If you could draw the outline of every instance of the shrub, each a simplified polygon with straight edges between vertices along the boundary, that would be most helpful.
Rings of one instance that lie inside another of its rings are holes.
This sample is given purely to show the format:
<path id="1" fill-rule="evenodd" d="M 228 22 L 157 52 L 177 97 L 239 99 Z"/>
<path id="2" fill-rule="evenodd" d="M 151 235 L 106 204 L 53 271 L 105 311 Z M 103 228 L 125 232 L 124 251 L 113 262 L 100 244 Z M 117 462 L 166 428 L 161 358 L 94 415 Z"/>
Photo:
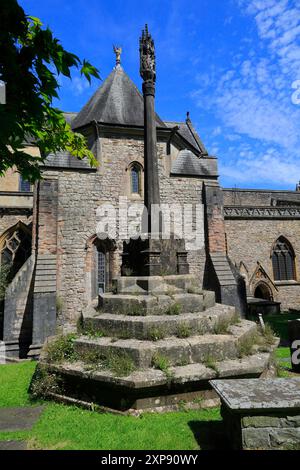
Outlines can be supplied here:
<path id="1" fill-rule="evenodd" d="M 276 340 L 276 336 L 271 326 L 267 323 L 265 325 L 265 329 L 261 331 L 266 343 L 270 346 L 274 344 Z"/>
<path id="2" fill-rule="evenodd" d="M 61 392 L 61 381 L 55 373 L 49 372 L 45 366 L 38 365 L 32 378 L 29 391 L 33 399 L 46 399 L 50 393 L 57 393 Z"/>
<path id="3" fill-rule="evenodd" d="M 190 336 L 191 336 L 191 330 L 187 324 L 183 323 L 182 323 L 178 325 L 177 330 L 176 336 L 179 338 L 186 338 Z"/>
<path id="4" fill-rule="evenodd" d="M 104 365 L 113 372 L 116 376 L 127 376 L 131 373 L 136 369 L 135 365 L 131 357 L 125 352 L 110 351 L 106 357 L 104 361 Z"/>
<path id="5" fill-rule="evenodd" d="M 170 365 L 170 363 L 168 358 L 158 353 L 157 353 L 153 355 L 152 360 L 152 364 L 154 368 L 160 370 L 165 373 L 169 373 L 168 372 Z"/>
<path id="6" fill-rule="evenodd" d="M 253 347 L 259 340 L 257 332 L 243 338 L 238 342 L 237 347 L 238 357 L 241 358 L 251 355 L 253 351 Z"/>
<path id="7" fill-rule="evenodd" d="M 72 361 L 76 360 L 77 356 L 74 350 L 74 341 L 76 338 L 76 334 L 69 334 L 65 335 L 61 335 L 57 337 L 52 341 L 47 344 L 45 350 L 47 361 L 56 363 L 64 361 Z"/>
<path id="8" fill-rule="evenodd" d="M 178 315 L 180 314 L 182 310 L 182 306 L 178 303 L 173 303 L 175 304 L 170 305 L 165 312 L 166 315 Z"/>
<path id="9" fill-rule="evenodd" d="M 93 348 L 87 348 L 83 350 L 82 350 L 79 355 L 79 359 L 86 364 L 94 366 L 93 367 L 93 369 L 98 369 L 99 367 L 103 367 L 104 356 L 103 355 Z"/>
<path id="10" fill-rule="evenodd" d="M 202 290 L 200 287 L 201 286 L 192 285 L 188 287 L 187 292 L 191 294 L 202 294 L 203 291 Z"/>
<path id="11" fill-rule="evenodd" d="M 93 325 L 89 324 L 83 324 L 81 327 L 77 328 L 79 334 L 89 337 L 91 339 L 95 338 L 99 338 L 105 336 L 104 332 L 100 330 L 95 329 L 95 328 Z"/>
<path id="12" fill-rule="evenodd" d="M 210 354 L 209 354 L 204 358 L 203 362 L 206 367 L 211 369 L 218 373 L 218 370 L 216 365 L 216 361 L 214 357 Z"/>
<path id="13" fill-rule="evenodd" d="M 146 339 L 150 340 L 151 341 L 157 341 L 165 338 L 165 330 L 161 327 L 153 327 L 148 330 Z"/>
<path id="14" fill-rule="evenodd" d="M 219 318 L 215 324 L 214 325 L 213 330 L 214 334 L 218 335 L 220 334 L 224 334 L 228 333 L 228 329 L 231 324 L 231 320 L 230 318 L 222 317 L 224 318 Z"/>

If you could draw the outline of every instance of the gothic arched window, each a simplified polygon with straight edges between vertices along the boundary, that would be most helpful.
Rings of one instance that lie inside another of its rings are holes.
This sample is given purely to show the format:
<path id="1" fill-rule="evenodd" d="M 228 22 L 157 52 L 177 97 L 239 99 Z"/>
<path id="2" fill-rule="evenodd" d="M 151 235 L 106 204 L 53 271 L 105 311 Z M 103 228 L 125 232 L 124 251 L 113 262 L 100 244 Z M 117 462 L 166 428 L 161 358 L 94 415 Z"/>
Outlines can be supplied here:
<path id="1" fill-rule="evenodd" d="M 276 242 L 273 248 L 272 255 L 272 259 L 274 278 L 275 281 L 290 280 L 296 280 L 295 260 L 295 256 L 293 248 L 290 244 L 284 237 L 280 237 Z"/>
<path id="2" fill-rule="evenodd" d="M 131 193 L 134 194 L 141 194 L 141 167 L 139 164 L 135 163 L 130 167 L 130 181 Z"/>
<path id="3" fill-rule="evenodd" d="M 2 243 L 2 248 L 0 248 L 0 263 L 10 266 L 10 273 L 9 277 L 12 279 L 31 254 L 31 232 L 29 228 L 22 223 L 18 223 L 8 231 L 6 236 Z"/>

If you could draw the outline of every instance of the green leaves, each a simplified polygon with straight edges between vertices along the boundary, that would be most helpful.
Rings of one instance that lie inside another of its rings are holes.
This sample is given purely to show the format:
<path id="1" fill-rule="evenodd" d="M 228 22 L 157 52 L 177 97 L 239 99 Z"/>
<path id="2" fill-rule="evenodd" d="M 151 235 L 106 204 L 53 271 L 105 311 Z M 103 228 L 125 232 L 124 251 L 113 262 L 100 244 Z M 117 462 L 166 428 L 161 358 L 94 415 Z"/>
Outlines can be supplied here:
<path id="1" fill-rule="evenodd" d="M 99 71 L 97 69 L 84 59 L 82 63 L 81 71 L 81 75 L 84 75 L 91 84 L 91 76 L 93 76 L 96 78 L 100 79 Z"/>
<path id="2" fill-rule="evenodd" d="M 0 104 L 0 174 L 4 174 L 8 168 L 15 166 L 24 178 L 32 182 L 41 177 L 40 165 L 49 153 L 65 149 L 78 158 L 87 158 L 92 166 L 97 164 L 94 156 L 87 146 L 85 138 L 80 134 L 73 133 L 71 127 L 67 124 L 61 111 L 52 106 L 53 99 L 58 98 L 59 87 L 58 76 L 63 75 L 71 79 L 72 67 L 79 69 L 81 74 L 90 82 L 92 77 L 100 78 L 98 70 L 86 60 L 81 61 L 76 55 L 65 50 L 58 39 L 53 36 L 52 31 L 48 28 L 44 28 L 41 20 L 33 16 L 27 16 L 15 0 L 1 0 L 0 7 L 1 28 L 0 33 L 0 79 L 6 83 L 6 104 Z M 33 140 L 40 150 L 40 158 L 27 155 L 24 143 L 28 139 Z"/>

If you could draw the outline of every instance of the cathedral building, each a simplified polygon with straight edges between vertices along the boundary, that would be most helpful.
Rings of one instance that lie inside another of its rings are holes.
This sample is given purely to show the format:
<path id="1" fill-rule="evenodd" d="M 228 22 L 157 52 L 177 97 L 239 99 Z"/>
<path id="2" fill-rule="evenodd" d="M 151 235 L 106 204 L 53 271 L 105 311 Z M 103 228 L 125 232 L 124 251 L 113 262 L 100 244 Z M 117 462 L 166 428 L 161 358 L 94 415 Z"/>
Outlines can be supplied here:
<path id="1" fill-rule="evenodd" d="M 82 109 L 77 113 L 64 113 L 74 131 L 83 133 L 98 162 L 98 167 L 91 167 L 86 160 L 78 160 L 65 152 L 48 155 L 43 167 L 43 178 L 33 188 L 12 171 L 0 180 L 0 249 L 1 265 L 10 265 L 9 282 L 5 296 L 1 303 L 0 339 L 5 342 L 7 356 L 16 357 L 36 357 L 46 338 L 75 325 L 84 309 L 94 302 L 100 292 L 113 292 L 115 278 L 124 274 L 124 241 L 117 225 L 115 238 L 103 239 L 97 235 L 97 209 L 105 204 L 110 204 L 119 213 L 121 200 L 133 204 L 143 202 L 144 174 L 144 106 L 142 94 L 122 68 L 119 58 L 111 73 Z M 247 313 L 246 294 L 250 305 L 259 300 L 283 310 L 300 308 L 299 264 L 300 246 L 300 192 L 233 189 L 221 189 L 219 182 L 217 157 L 210 155 L 195 129 L 189 116 L 176 122 L 164 121 L 156 114 L 157 146 L 160 198 L 162 204 L 183 204 L 197 207 L 197 218 L 193 212 L 192 218 L 198 246 L 186 250 L 190 273 L 195 276 L 200 287 L 215 292 L 217 302 L 234 306 L 244 317 Z M 39 151 L 32 143 L 28 142 L 28 151 L 33 155 Z"/>

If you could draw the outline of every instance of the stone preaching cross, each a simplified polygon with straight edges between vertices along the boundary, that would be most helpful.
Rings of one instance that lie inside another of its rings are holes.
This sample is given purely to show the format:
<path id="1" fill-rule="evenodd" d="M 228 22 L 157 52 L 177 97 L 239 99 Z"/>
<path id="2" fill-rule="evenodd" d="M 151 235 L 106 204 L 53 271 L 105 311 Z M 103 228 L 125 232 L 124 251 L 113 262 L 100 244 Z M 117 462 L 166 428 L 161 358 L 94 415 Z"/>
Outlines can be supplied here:
<path id="1" fill-rule="evenodd" d="M 143 80 L 142 86 L 144 103 L 144 204 L 147 210 L 147 217 L 143 217 L 142 237 L 136 240 L 130 240 L 124 249 L 122 271 L 129 270 L 139 276 L 155 276 L 181 274 L 185 274 L 189 272 L 184 240 L 175 239 L 174 234 L 168 239 L 164 239 L 162 232 L 163 222 L 159 211 L 160 199 L 159 176 L 157 149 L 157 136 L 156 127 L 157 123 L 155 111 L 155 93 L 156 71 L 154 42 L 149 32 L 146 24 L 139 41 L 140 61 L 140 74 Z"/>
<path id="2" fill-rule="evenodd" d="M 152 204 L 160 205 L 159 184 L 157 150 L 156 123 L 155 108 L 154 102 L 155 100 L 155 85 L 156 77 L 154 41 L 148 31 L 147 24 L 142 32 L 140 40 L 140 74 L 143 80 L 142 86 L 144 99 L 144 171 L 145 175 L 144 182 L 144 203 L 150 216 Z M 149 216 L 148 232 L 151 233 L 151 221 Z"/>

